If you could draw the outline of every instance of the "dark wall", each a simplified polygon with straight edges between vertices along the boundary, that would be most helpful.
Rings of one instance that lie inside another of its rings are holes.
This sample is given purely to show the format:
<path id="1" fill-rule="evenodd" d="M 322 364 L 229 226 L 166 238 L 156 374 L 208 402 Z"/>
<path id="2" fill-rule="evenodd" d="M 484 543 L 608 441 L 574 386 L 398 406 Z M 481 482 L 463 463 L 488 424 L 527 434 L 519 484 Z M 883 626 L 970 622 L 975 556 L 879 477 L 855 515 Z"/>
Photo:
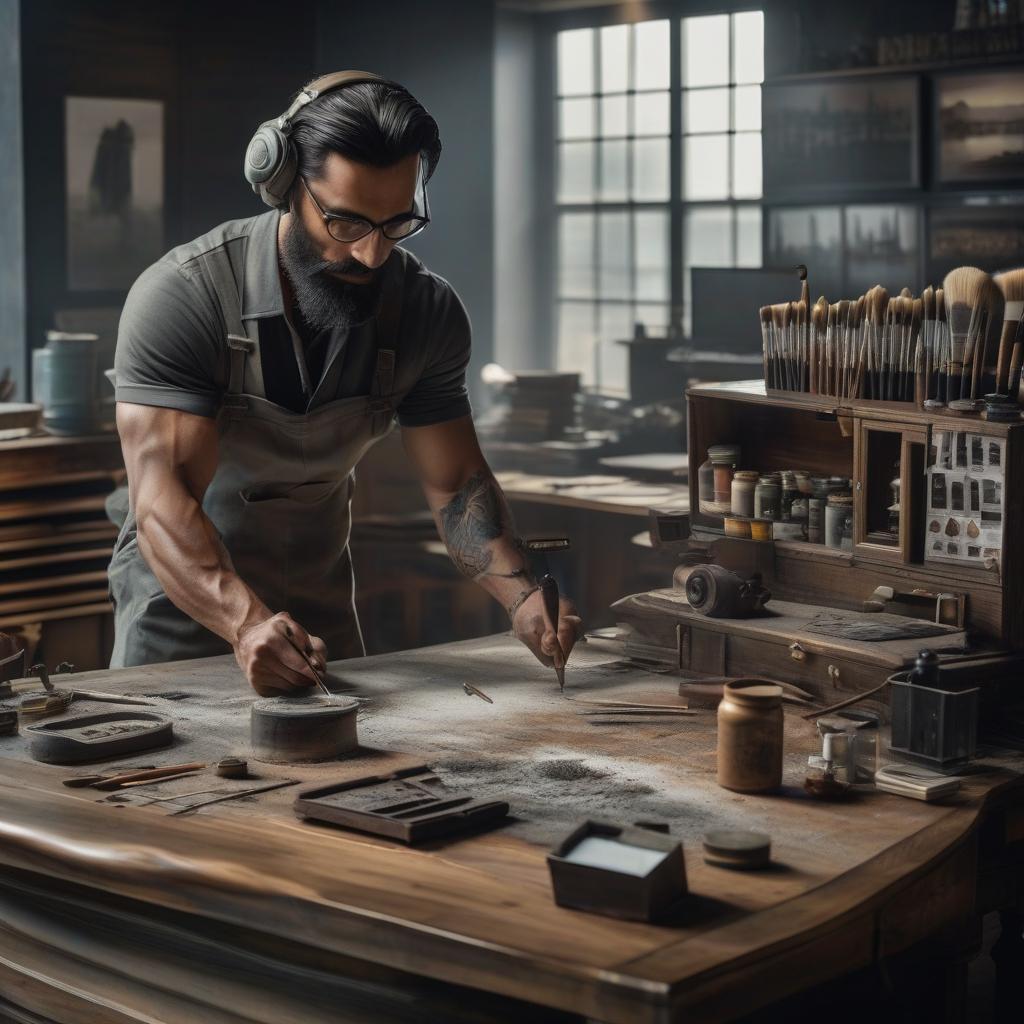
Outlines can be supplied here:
<path id="1" fill-rule="evenodd" d="M 41 345 L 57 310 L 72 307 L 119 307 L 126 292 L 70 292 L 65 266 L 64 99 L 68 95 L 162 100 L 164 104 L 165 188 L 164 249 L 180 243 L 225 220 L 258 212 L 262 207 L 243 180 L 240 169 L 246 143 L 256 125 L 284 109 L 292 93 L 313 74 L 313 34 L 309 20 L 281 17 L 281 5 L 260 0 L 207 2 L 139 3 L 132 0 L 30 0 L 21 4 L 22 31 L 27 299 L 26 321 L 29 346 Z"/>
<path id="2" fill-rule="evenodd" d="M 8 367 L 19 386 L 18 397 L 24 394 L 22 355 L 24 347 L 25 311 L 23 229 L 23 184 L 21 154 L 22 139 L 20 89 L 20 55 L 18 42 L 19 0 L 0 0 L 0 183 L 3 189 L 4 201 L 0 206 L 0 237 L 3 243 L 3 263 L 0 267 L 0 374 Z"/>
<path id="3" fill-rule="evenodd" d="M 494 282 L 494 234 L 493 83 L 494 5 L 484 0 L 389 0 L 376 3 L 320 3 L 317 9 L 316 62 L 318 73 L 352 68 L 370 71 L 395 79 L 410 89 L 438 121 L 443 147 L 442 159 L 429 187 L 432 225 L 409 245 L 431 270 L 448 279 L 464 301 L 472 321 L 474 342 L 469 384 L 479 400 L 479 367 L 493 358 Z"/>

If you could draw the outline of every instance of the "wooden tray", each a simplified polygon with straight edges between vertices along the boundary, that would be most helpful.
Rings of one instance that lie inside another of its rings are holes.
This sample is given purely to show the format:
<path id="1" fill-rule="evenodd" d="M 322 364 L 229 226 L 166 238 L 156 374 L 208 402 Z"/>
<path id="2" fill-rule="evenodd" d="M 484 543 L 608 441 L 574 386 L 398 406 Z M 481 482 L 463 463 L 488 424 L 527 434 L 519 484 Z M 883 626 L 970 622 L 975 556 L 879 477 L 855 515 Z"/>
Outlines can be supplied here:
<path id="1" fill-rule="evenodd" d="M 66 717 L 59 720 L 30 727 L 24 731 L 30 736 L 30 753 L 36 760 L 54 764 L 75 764 L 107 759 L 135 752 L 169 746 L 173 740 L 173 721 L 165 716 L 136 709 Z"/>
<path id="2" fill-rule="evenodd" d="M 429 766 L 417 766 L 385 775 L 371 776 L 303 791 L 295 798 L 294 809 L 299 816 L 394 839 L 410 844 L 463 832 L 474 831 L 495 824 L 507 816 L 509 808 L 508 802 L 479 800 L 470 795 L 449 790 Z"/>

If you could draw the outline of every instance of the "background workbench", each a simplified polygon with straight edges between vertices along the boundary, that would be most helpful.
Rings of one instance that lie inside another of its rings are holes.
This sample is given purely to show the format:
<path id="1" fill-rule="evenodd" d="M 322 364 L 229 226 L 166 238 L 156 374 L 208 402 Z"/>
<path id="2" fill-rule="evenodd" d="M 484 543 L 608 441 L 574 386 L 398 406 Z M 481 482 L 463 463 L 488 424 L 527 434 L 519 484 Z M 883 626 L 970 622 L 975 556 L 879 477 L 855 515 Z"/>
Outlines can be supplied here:
<path id="1" fill-rule="evenodd" d="M 327 766 L 252 766 L 260 777 L 322 782 L 429 763 L 455 788 L 510 800 L 513 818 L 504 829 L 415 848 L 297 821 L 290 808 L 300 785 L 170 818 L 169 806 L 131 807 L 90 790 L 67 790 L 59 782 L 74 771 L 29 762 L 25 735 L 0 740 L 0 987 L 9 1004 L 61 1021 L 172 1021 L 469 1020 L 596 1020 L 616 1022 L 729 1019 L 885 961 L 888 978 L 914 971 L 926 949 L 932 976 L 914 995 L 946 1011 L 957 1003 L 980 912 L 1017 905 L 1024 852 L 1024 782 L 998 758 L 970 776 L 957 799 L 937 807 L 870 791 L 843 805 L 816 804 L 799 788 L 817 738 L 812 724 L 788 715 L 785 786 L 777 796 L 743 796 L 716 785 L 714 714 L 598 725 L 558 692 L 553 675 L 506 635 L 332 665 L 334 680 L 371 700 L 360 714 L 361 751 L 353 758 Z M 556 907 L 544 863 L 548 845 L 586 815 L 624 823 L 651 818 L 667 822 L 684 843 L 691 899 L 679 916 L 661 925 L 625 923 Z M 82 687 L 149 696 L 176 719 L 176 746 L 119 763 L 171 763 L 247 753 L 249 690 L 230 658 L 83 674 Z M 673 700 L 674 680 L 643 672 L 583 646 L 569 662 L 566 696 Z M 710 867 L 701 860 L 699 838 L 710 826 L 758 827 L 773 836 L 773 869 L 747 875 Z M 152 787 L 161 797 L 203 788 L 200 776 Z M 466 680 L 492 695 L 493 706 L 462 692 Z"/>

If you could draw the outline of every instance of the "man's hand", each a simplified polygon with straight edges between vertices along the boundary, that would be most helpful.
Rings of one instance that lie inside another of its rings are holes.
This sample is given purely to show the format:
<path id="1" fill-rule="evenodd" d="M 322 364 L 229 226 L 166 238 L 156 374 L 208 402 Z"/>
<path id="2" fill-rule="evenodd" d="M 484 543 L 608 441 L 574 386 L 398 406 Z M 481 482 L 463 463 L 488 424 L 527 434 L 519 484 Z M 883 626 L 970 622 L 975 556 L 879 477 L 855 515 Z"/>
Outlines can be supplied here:
<path id="1" fill-rule="evenodd" d="M 316 684 L 316 679 L 295 645 L 305 651 L 317 671 L 324 673 L 327 653 L 325 644 L 320 638 L 309 634 L 284 611 L 240 630 L 234 651 L 238 663 L 256 692 L 263 697 L 289 695 Z"/>
<path id="2" fill-rule="evenodd" d="M 538 590 L 531 594 L 515 612 L 512 622 L 513 634 L 525 644 L 544 666 L 553 666 L 556 653 L 555 633 L 546 627 L 542 592 Z M 565 597 L 560 597 L 558 627 L 558 641 L 567 660 L 581 630 L 581 619 L 573 602 Z"/>

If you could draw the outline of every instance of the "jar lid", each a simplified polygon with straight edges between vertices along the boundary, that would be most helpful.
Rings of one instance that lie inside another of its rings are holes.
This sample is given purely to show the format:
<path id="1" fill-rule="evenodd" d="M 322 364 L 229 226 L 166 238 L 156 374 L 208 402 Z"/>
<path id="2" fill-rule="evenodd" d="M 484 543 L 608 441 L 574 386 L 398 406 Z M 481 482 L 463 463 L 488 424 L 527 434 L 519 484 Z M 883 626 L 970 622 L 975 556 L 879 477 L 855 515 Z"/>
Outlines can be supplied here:
<path id="1" fill-rule="evenodd" d="M 853 499 L 853 495 L 846 493 L 833 493 L 829 495 L 827 500 L 828 504 L 837 507 L 843 507 L 852 505 Z"/>
<path id="2" fill-rule="evenodd" d="M 759 471 L 747 470 L 739 470 L 734 473 L 733 480 L 750 481 L 757 481 L 760 477 Z"/>
<path id="3" fill-rule="evenodd" d="M 773 683 L 769 680 L 756 679 L 739 679 L 724 685 L 724 691 L 730 698 L 744 703 L 768 706 L 780 703 L 783 695 L 783 687 L 779 684 Z"/>
<path id="4" fill-rule="evenodd" d="M 778 477 L 774 475 L 759 476 L 759 483 L 768 486 L 778 486 L 780 482 Z"/>

